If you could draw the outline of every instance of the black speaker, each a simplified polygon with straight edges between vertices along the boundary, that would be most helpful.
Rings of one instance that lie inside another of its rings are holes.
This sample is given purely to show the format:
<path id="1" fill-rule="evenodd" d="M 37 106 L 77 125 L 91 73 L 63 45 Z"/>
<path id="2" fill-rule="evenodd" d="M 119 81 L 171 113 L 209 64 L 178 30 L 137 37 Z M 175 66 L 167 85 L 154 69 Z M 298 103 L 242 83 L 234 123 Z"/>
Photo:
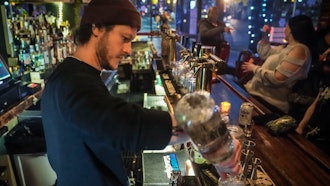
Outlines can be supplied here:
<path id="1" fill-rule="evenodd" d="M 14 84 L 0 92 L 0 114 L 4 112 L 9 108 L 20 101 L 20 94 L 19 85 L 15 84 Z"/>
<path id="2" fill-rule="evenodd" d="M 144 151 L 142 155 L 143 178 L 143 182 L 144 186 L 159 185 L 169 185 L 170 181 L 169 174 L 171 170 L 178 170 L 181 172 L 181 176 L 186 174 L 186 161 L 189 159 L 187 150 L 185 149 L 181 149 L 183 150 L 177 150 L 175 153 L 169 152 L 156 151 L 152 152 Z M 170 166 L 171 168 L 168 167 Z"/>

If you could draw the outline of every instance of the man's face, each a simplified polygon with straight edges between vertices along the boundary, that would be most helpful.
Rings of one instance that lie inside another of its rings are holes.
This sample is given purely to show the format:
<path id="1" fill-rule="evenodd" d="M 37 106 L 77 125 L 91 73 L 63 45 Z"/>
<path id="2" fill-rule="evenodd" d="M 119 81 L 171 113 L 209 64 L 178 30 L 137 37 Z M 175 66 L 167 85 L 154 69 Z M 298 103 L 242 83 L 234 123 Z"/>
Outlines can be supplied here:
<path id="1" fill-rule="evenodd" d="M 211 9 L 208 16 L 210 21 L 215 22 L 217 21 L 219 14 L 219 10 L 215 8 L 214 8 L 212 9 Z"/>
<path id="2" fill-rule="evenodd" d="M 108 70 L 114 70 L 118 68 L 118 65 L 120 61 L 124 56 L 132 54 L 131 53 L 131 43 L 132 41 L 135 37 L 137 32 L 137 28 L 131 28 L 130 26 L 122 25 L 116 25 L 112 30 L 107 32 L 105 30 L 104 32 L 100 37 L 99 41 L 96 47 L 96 54 L 99 62 L 102 68 Z"/>

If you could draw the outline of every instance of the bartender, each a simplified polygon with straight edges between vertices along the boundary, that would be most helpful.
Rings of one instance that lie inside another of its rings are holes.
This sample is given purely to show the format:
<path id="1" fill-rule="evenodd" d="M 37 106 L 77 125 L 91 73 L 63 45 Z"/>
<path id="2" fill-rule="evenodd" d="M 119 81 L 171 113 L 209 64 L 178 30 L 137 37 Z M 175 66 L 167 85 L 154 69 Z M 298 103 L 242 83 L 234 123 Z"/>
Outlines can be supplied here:
<path id="1" fill-rule="evenodd" d="M 79 28 L 75 32 L 74 37 L 77 48 L 73 56 L 67 57 L 55 70 L 47 81 L 41 101 L 41 109 L 49 162 L 57 175 L 57 186 L 88 185 L 128 185 L 128 181 L 121 155 L 123 151 L 138 152 L 145 149 L 162 149 L 169 144 L 183 143 L 189 139 L 177 126 L 174 117 L 168 112 L 143 108 L 137 105 L 128 103 L 122 99 L 112 96 L 102 81 L 100 74 L 102 70 L 116 70 L 120 61 L 124 56 L 131 54 L 131 43 L 141 27 L 141 16 L 130 0 L 92 0 L 84 9 Z M 227 167 L 234 167 L 240 159 L 237 155 L 241 146 L 239 142 L 235 147 L 236 153 L 224 162 Z M 232 174 L 239 172 L 233 169 Z"/>

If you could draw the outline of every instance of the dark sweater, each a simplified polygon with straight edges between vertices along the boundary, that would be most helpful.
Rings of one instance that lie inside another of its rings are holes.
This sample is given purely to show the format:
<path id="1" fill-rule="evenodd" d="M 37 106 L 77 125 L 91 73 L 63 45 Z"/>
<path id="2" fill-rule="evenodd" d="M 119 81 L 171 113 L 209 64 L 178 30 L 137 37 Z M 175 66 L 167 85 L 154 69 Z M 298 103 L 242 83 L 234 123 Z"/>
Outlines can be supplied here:
<path id="1" fill-rule="evenodd" d="M 130 104 L 121 99 L 111 96 L 101 79 L 100 72 L 89 65 L 70 57 L 60 64 L 48 80 L 41 101 L 41 109 L 47 147 L 47 154 L 51 165 L 57 175 L 57 186 L 63 186 L 84 185 L 88 186 L 95 185 L 99 186 L 108 185 L 128 185 L 126 174 L 121 156 L 121 152 L 126 151 L 136 152 L 146 149 L 162 149 L 168 144 L 171 136 L 171 117 L 167 112 L 154 110 L 149 110 L 142 108 L 138 105 Z"/>
<path id="2" fill-rule="evenodd" d="M 330 154 L 330 144 L 329 146 L 330 140 L 329 134 L 330 132 L 330 124 L 329 126 L 330 117 L 329 112 L 330 114 L 330 73 L 322 73 L 323 76 L 319 86 L 320 88 L 320 96 L 318 100 L 314 111 L 308 124 L 306 132 L 306 136 L 322 150 L 328 154 L 329 156 Z"/>
<path id="3" fill-rule="evenodd" d="M 214 26 L 207 18 L 204 18 L 200 20 L 198 24 L 198 29 L 200 37 L 200 41 L 202 45 L 217 46 L 215 47 L 220 48 L 223 42 L 225 42 L 223 33 L 224 31 L 225 24 L 223 23 L 218 22 L 218 26 Z"/>

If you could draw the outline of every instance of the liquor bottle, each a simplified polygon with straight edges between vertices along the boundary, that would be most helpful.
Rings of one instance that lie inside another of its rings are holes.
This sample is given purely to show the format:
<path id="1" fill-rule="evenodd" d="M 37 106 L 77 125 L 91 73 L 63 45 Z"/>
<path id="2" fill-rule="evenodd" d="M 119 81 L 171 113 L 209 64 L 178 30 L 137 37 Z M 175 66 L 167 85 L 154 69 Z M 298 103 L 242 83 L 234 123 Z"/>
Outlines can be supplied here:
<path id="1" fill-rule="evenodd" d="M 31 61 L 31 70 L 37 72 L 39 71 L 39 65 L 40 67 L 39 60 L 39 56 L 37 52 L 35 50 L 34 45 L 30 45 L 29 48 L 30 55 Z"/>
<path id="2" fill-rule="evenodd" d="M 226 167 L 221 167 L 222 163 L 225 162 L 231 161 L 238 151 L 240 142 L 231 135 L 225 123 L 222 119 L 219 111 L 219 107 L 215 104 L 214 100 L 210 97 L 210 93 L 206 91 L 195 91 L 195 92 L 187 94 L 179 100 L 175 107 L 174 112 L 175 117 L 178 123 L 190 137 L 194 146 L 209 162 L 213 164 L 220 174 L 224 174 L 218 170 L 226 169 L 225 174 L 237 174 L 240 172 L 232 172 L 238 170 L 231 170 L 230 166 L 240 166 L 240 170 L 241 172 L 241 167 L 239 163 Z"/>
<path id="3" fill-rule="evenodd" d="M 39 44 L 35 44 L 35 50 L 37 54 L 38 57 L 39 69 L 41 71 L 45 70 L 45 61 L 44 56 L 42 52 L 40 50 Z"/>
<path id="4" fill-rule="evenodd" d="M 21 69 L 21 73 L 24 73 L 24 71 L 30 71 L 31 67 L 31 59 L 28 46 L 27 42 L 22 38 L 21 37 L 20 43 L 21 41 L 19 56 L 19 60 Z"/>

